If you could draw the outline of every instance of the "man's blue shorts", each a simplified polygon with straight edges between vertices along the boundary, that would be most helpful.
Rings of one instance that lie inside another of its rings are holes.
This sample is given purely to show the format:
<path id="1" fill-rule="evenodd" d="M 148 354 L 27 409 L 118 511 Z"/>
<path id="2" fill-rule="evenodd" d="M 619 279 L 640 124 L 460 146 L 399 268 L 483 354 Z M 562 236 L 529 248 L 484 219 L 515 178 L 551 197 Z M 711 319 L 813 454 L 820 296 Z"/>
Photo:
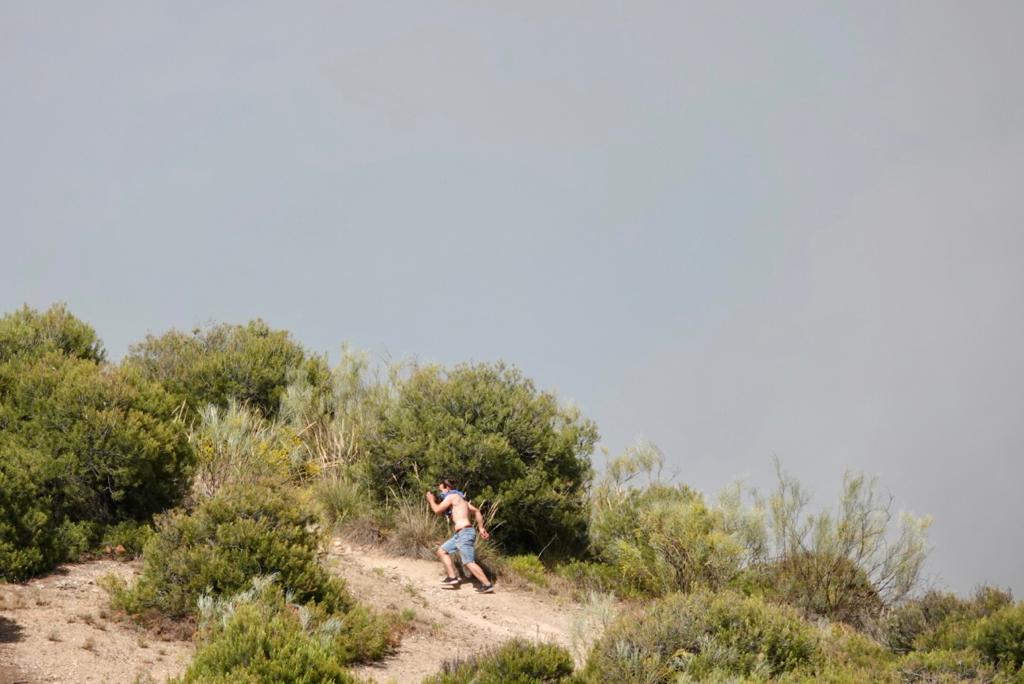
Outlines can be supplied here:
<path id="1" fill-rule="evenodd" d="M 449 554 L 454 554 L 457 550 L 460 555 L 463 564 L 471 563 L 475 563 L 475 541 L 476 533 L 475 528 L 471 526 L 458 531 L 440 547 Z"/>

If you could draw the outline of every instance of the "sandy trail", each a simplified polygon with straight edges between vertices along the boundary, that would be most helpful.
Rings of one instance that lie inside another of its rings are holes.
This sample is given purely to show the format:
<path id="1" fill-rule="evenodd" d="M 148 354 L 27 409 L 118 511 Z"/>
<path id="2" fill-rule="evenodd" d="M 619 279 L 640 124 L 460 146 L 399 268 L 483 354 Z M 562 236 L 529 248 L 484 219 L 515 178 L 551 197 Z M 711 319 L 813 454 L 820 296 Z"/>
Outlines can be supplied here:
<path id="1" fill-rule="evenodd" d="M 396 654 L 380 663 L 356 668 L 356 674 L 383 682 L 418 682 L 427 675 L 436 673 L 445 660 L 471 655 L 516 637 L 558 643 L 571 649 L 571 627 L 582 609 L 570 600 L 536 591 L 511 589 L 498 584 L 495 594 L 478 595 L 467 581 L 457 590 L 443 588 L 439 583 L 444 571 L 439 562 L 393 557 L 371 549 L 354 548 L 341 540 L 334 540 L 327 562 L 330 568 L 346 579 L 353 594 L 360 600 L 377 609 L 413 609 L 416 615 L 412 631 L 405 636 Z"/>
<path id="2" fill-rule="evenodd" d="M 112 573 L 129 581 L 139 573 L 139 562 L 98 561 L 60 566 L 56 571 L 23 584 L 0 584 L 0 684 L 38 684 L 49 682 L 128 684 L 138 681 L 162 681 L 183 672 L 195 651 L 189 641 L 162 640 L 129 622 L 112 618 L 107 593 L 96 584 L 100 577 Z M 356 675 L 381 682 L 415 683 L 438 670 L 445 660 L 468 656 L 515 638 L 549 641 L 571 648 L 571 628 L 583 609 L 569 598 L 498 584 L 495 594 L 477 595 L 469 582 L 454 590 L 439 585 L 443 570 L 438 562 L 387 556 L 378 550 L 352 547 L 341 540 L 334 540 L 325 559 L 328 568 L 345 578 L 355 598 L 378 610 L 413 609 L 416 617 L 396 653 L 381 663 L 355 668 Z"/>

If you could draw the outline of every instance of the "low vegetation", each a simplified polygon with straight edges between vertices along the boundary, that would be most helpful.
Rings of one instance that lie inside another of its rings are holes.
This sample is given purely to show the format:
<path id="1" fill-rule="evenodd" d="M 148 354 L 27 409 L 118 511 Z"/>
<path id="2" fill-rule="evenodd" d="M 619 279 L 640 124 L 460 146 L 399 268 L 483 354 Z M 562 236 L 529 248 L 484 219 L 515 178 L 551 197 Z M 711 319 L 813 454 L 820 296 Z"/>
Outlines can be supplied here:
<path id="1" fill-rule="evenodd" d="M 573 672 L 573 660 L 569 653 L 561 647 L 549 644 L 537 644 L 521 640 L 512 640 L 491 651 L 468 658 L 446 663 L 439 674 L 426 679 L 423 684 L 461 684 L 465 682 L 473 682 L 477 684 L 524 684 L 568 682 Z"/>
<path id="2" fill-rule="evenodd" d="M 427 682 L 681 682 L 685 681 L 880 682 L 1024 682 L 1024 606 L 1003 590 L 985 586 L 969 597 L 919 589 L 929 519 L 897 514 L 876 481 L 848 472 L 836 507 L 811 508 L 809 492 L 779 468 L 777 489 L 765 495 L 732 487 L 715 499 L 661 476 L 663 457 L 654 445 L 641 443 L 611 461 L 595 479 L 590 460 L 597 438 L 596 425 L 509 365 L 480 363 L 445 368 L 407 364 L 373 370 L 364 355 L 345 349 L 334 367 L 261 321 L 149 336 L 119 364 L 111 364 L 95 331 L 59 305 L 41 313 L 26 307 L 0 319 L 0 580 L 22 580 L 84 555 L 116 548 L 118 557 L 142 556 L 142 574 L 132 586 L 109 578 L 113 604 L 144 621 L 173 621 L 195 628 L 197 655 L 180 682 L 355 682 L 347 666 L 380 658 L 396 646 L 403 619 L 361 607 L 320 561 L 328 531 L 405 556 L 430 558 L 445 532 L 443 521 L 428 511 L 421 498 L 442 477 L 456 478 L 485 514 L 494 539 L 477 547 L 488 573 L 530 590 L 574 594 L 597 611 L 574 646 L 579 667 L 562 647 L 518 641 L 446 666 Z"/>
<path id="3" fill-rule="evenodd" d="M 713 593 L 700 591 L 687 594 L 675 593 L 642 605 L 620 617 L 596 644 L 588 660 L 585 674 L 596 681 L 601 676 L 607 681 L 668 682 L 682 675 L 696 680 L 733 676 L 778 676 L 791 671 L 812 668 L 820 656 L 819 638 L 815 629 L 790 608 L 768 604 L 759 599 L 742 596 L 728 591 Z"/>
<path id="4" fill-rule="evenodd" d="M 199 603 L 200 622 L 197 654 L 179 683 L 292 682 L 330 682 L 345 684 L 358 682 L 344 668 L 352 663 L 378 659 L 394 646 L 390 633 L 382 629 L 379 621 L 360 609 L 340 615 L 318 605 L 296 603 L 294 596 L 286 592 L 271 578 L 256 578 L 250 589 L 225 599 L 216 599 L 206 595 Z"/>
<path id="5" fill-rule="evenodd" d="M 203 595 L 218 597 L 229 596 L 246 588 L 254 576 L 272 574 L 299 604 L 315 603 L 332 612 L 345 612 L 354 605 L 341 579 L 328 574 L 318 560 L 324 539 L 316 530 L 317 518 L 294 491 L 284 487 L 231 486 L 203 501 L 191 512 L 179 510 L 158 519 L 156 534 L 144 547 L 142 575 L 132 587 L 112 585 L 115 606 L 134 614 L 156 613 L 173 619 L 194 616 L 198 598 Z"/>

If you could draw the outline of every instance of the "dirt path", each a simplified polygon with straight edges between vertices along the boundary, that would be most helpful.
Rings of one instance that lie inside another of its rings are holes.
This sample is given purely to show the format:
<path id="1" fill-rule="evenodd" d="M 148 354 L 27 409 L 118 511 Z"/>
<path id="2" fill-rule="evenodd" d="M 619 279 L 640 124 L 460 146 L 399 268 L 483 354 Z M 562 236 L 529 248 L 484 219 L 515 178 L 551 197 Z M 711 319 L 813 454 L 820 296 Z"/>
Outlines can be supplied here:
<path id="1" fill-rule="evenodd" d="M 328 566 L 346 579 L 353 594 L 360 600 L 377 609 L 413 609 L 416 615 L 412 631 L 404 637 L 397 654 L 381 663 L 356 669 L 356 674 L 383 682 L 414 683 L 437 671 L 445 660 L 471 655 L 516 637 L 532 640 L 552 641 L 571 649 L 571 627 L 582 610 L 578 604 L 563 598 L 523 589 L 516 590 L 498 585 L 495 594 L 477 595 L 468 582 L 456 590 L 442 588 L 439 582 L 443 574 L 440 563 L 387 556 L 373 550 L 354 548 L 336 539 L 328 557 Z"/>
<path id="2" fill-rule="evenodd" d="M 59 567 L 58 571 L 23 584 L 0 584 L 0 684 L 40 684 L 46 682 L 129 684 L 140 680 L 161 682 L 184 671 L 195 649 L 188 641 L 163 641 L 128 622 L 111 618 L 107 593 L 96 584 L 100 577 L 112 573 L 128 580 L 138 574 L 138 564 L 101 560 Z M 438 562 L 392 557 L 375 550 L 353 548 L 336 539 L 326 559 L 327 566 L 345 578 L 354 596 L 377 610 L 413 610 L 416 616 L 397 653 L 382 663 L 356 668 L 356 675 L 382 682 L 419 683 L 423 677 L 436 672 L 445 660 L 469 656 L 513 638 L 552 641 L 571 649 L 573 621 L 581 618 L 582 607 L 567 598 L 499 585 L 495 594 L 477 595 L 469 582 L 455 590 L 442 588 L 439 581 L 443 573 Z"/>
<path id="3" fill-rule="evenodd" d="M 159 682 L 182 671 L 193 654 L 191 642 L 158 640 L 131 624 L 110 619 L 107 595 L 95 582 L 100 577 L 112 573 L 127 579 L 138 573 L 136 564 L 104 560 L 63 566 L 55 572 L 23 584 L 0 584 L 0 684 L 35 684 L 45 682 L 102 682 L 106 684 L 131 683 L 148 676 Z"/>

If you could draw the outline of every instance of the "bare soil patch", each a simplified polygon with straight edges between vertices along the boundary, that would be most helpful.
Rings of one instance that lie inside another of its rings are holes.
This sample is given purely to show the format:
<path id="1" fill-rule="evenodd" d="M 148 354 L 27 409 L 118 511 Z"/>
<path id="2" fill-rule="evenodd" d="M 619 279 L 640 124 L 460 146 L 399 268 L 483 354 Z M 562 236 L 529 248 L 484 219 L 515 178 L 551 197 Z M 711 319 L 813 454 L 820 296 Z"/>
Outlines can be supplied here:
<path id="1" fill-rule="evenodd" d="M 335 540 L 328 556 L 328 566 L 346 580 L 352 593 L 361 601 L 379 610 L 413 609 L 416 616 L 410 632 L 405 635 L 396 654 L 381 663 L 355 668 L 356 675 L 382 682 L 414 683 L 437 671 L 445 660 L 473 655 L 513 638 L 553 642 L 571 648 L 571 626 L 583 610 L 578 604 L 566 598 L 528 590 L 505 588 L 499 583 L 494 594 L 476 594 L 473 585 L 467 582 L 458 589 L 444 589 L 439 583 L 444 574 L 440 563 L 385 555 L 378 550 L 352 546 L 341 540 Z"/>
<path id="2" fill-rule="evenodd" d="M 22 584 L 0 584 L 0 684 L 35 684 L 45 682 L 102 682 L 106 684 L 131 683 L 148 676 L 157 681 L 180 674 L 191 659 L 193 648 L 189 641 L 163 640 L 135 625 L 111 614 L 107 593 L 95 583 L 99 577 L 112 573 L 129 580 L 138 574 L 138 564 L 106 560 L 85 563 L 61 566 L 55 572 Z"/>
<path id="3" fill-rule="evenodd" d="M 184 671 L 195 652 L 192 642 L 174 638 L 170 632 L 160 636 L 112 613 L 106 592 L 97 585 L 97 579 L 112 572 L 130 582 L 139 573 L 139 563 L 102 560 L 61 566 L 55 572 L 22 584 L 0 584 L 0 684 L 40 684 L 49 682 L 127 684 L 139 681 L 161 682 Z M 346 580 L 354 597 L 377 610 L 412 610 L 416 616 L 396 653 L 381 663 L 354 668 L 355 675 L 377 681 L 413 684 L 438 671 L 444 661 L 476 654 L 513 638 L 553 642 L 572 649 L 572 623 L 583 618 L 583 608 L 567 597 L 497 584 L 495 594 L 477 595 L 469 582 L 454 590 L 440 586 L 443 571 L 439 563 L 391 556 L 375 548 L 355 547 L 342 540 L 334 540 L 326 559 L 327 566 Z"/>

